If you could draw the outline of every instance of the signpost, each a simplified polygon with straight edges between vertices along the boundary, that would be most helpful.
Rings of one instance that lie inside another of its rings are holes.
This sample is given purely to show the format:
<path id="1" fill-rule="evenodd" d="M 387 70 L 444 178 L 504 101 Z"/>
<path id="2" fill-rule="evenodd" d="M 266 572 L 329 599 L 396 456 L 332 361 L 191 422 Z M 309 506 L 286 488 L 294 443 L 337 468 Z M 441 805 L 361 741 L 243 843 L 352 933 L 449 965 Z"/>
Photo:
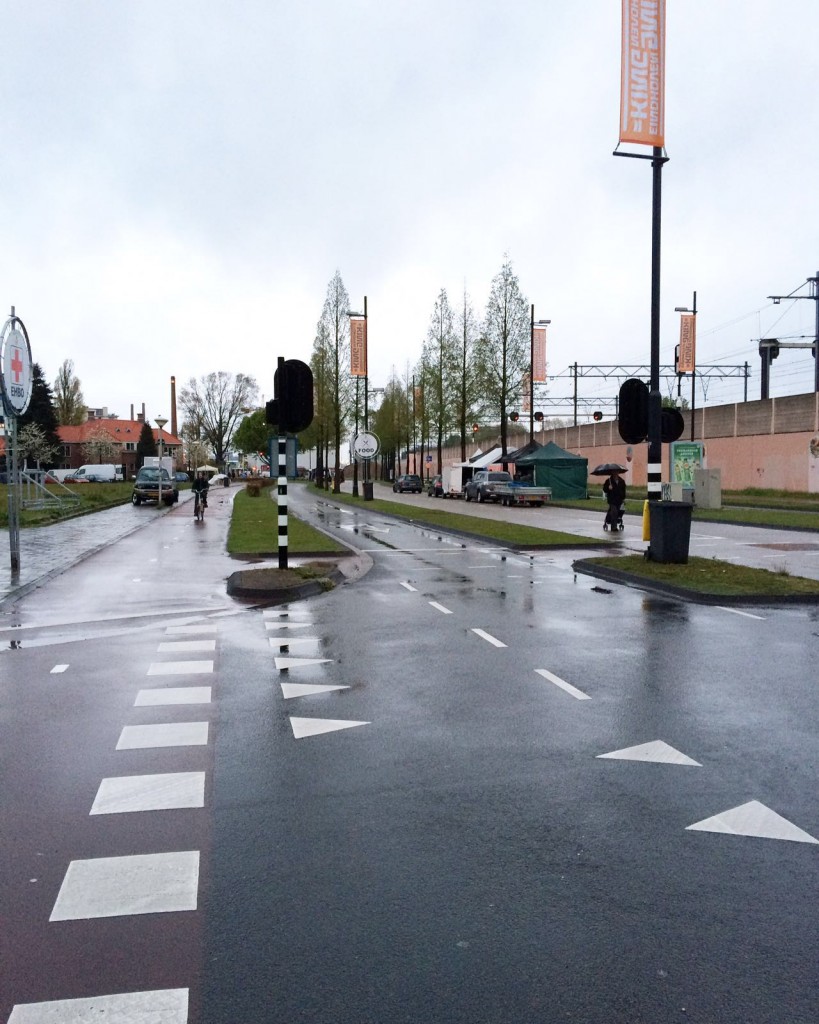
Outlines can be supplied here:
<path id="1" fill-rule="evenodd" d="M 20 539 L 19 535 L 20 479 L 17 439 L 17 418 L 25 413 L 29 405 L 33 384 L 31 350 L 26 329 L 23 323 L 15 314 L 15 309 L 12 305 L 10 317 L 5 322 L 0 339 L 0 387 L 5 420 L 6 442 L 6 460 L 8 484 L 8 506 L 10 553 L 10 562 L 12 577 L 18 576 L 20 569 Z"/>

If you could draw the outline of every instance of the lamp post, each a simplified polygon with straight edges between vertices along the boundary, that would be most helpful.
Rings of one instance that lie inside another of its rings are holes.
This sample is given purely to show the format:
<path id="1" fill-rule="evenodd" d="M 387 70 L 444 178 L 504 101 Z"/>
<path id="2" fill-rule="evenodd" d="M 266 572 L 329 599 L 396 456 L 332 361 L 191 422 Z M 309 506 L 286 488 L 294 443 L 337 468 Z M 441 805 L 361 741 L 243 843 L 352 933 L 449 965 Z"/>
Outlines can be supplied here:
<path id="1" fill-rule="evenodd" d="M 534 338 L 535 326 L 544 327 L 550 324 L 552 321 L 547 319 L 535 321 L 535 308 L 533 303 L 531 307 L 530 332 L 530 363 L 529 386 L 529 428 L 530 442 L 534 442 Z"/>
<path id="2" fill-rule="evenodd" d="M 158 492 L 158 506 L 160 506 L 162 501 L 162 461 L 163 443 L 162 432 L 164 427 L 168 422 L 166 418 L 160 416 L 154 419 L 158 428 L 159 454 Z"/>
<path id="3" fill-rule="evenodd" d="M 691 409 L 691 420 L 690 439 L 693 443 L 695 436 L 695 381 L 696 373 L 695 364 L 692 367 Z M 695 318 L 697 313 L 697 294 L 694 290 L 693 295 L 692 308 L 684 307 L 675 307 L 676 312 L 692 314 Z M 696 338 L 696 326 L 694 332 L 694 338 Z M 697 324 L 695 319 L 694 324 Z"/>

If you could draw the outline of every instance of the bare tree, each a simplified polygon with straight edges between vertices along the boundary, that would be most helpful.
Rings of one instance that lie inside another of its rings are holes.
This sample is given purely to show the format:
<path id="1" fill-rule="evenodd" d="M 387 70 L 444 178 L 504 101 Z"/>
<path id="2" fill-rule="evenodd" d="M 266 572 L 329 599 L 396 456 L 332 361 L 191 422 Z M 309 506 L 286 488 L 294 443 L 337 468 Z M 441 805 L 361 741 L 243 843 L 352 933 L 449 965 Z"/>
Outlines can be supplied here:
<path id="1" fill-rule="evenodd" d="M 224 464 L 235 432 L 245 410 L 258 404 L 258 387 L 254 378 L 247 375 L 218 371 L 206 375 L 197 380 L 192 377 L 180 391 L 180 402 L 185 418 L 185 429 L 198 440 L 206 442 L 211 449 L 217 464 Z"/>
<path id="2" fill-rule="evenodd" d="M 507 412 L 521 394 L 523 375 L 529 371 L 530 355 L 530 314 L 528 301 L 522 294 L 510 260 L 507 254 L 501 269 L 493 280 L 487 306 L 483 332 L 476 346 L 476 353 L 480 383 L 487 403 L 500 413 L 500 443 L 505 454 L 507 448 Z"/>
<path id="3" fill-rule="evenodd" d="M 90 463 L 100 464 L 105 463 L 120 463 L 121 457 L 122 445 L 114 440 L 104 427 L 99 427 L 89 433 L 83 446 L 83 456 Z"/>
<path id="4" fill-rule="evenodd" d="M 464 289 L 463 302 L 458 318 L 456 328 L 457 339 L 453 351 L 452 361 L 447 363 L 445 370 L 454 401 L 453 418 L 461 440 L 461 459 L 465 462 L 467 455 L 467 439 L 472 437 L 471 425 L 476 416 L 476 404 L 478 396 L 477 373 L 475 358 L 475 350 L 479 334 L 479 325 L 466 289 Z"/>
<path id="5" fill-rule="evenodd" d="M 59 369 L 53 387 L 53 402 L 58 422 L 61 426 L 79 425 L 86 421 L 86 408 L 79 378 L 74 374 L 74 365 L 72 360 L 66 358 Z"/>
<path id="6" fill-rule="evenodd" d="M 321 347 L 325 350 L 321 357 L 324 373 L 324 393 L 322 405 L 326 417 L 327 439 L 334 449 L 335 457 L 334 492 L 340 492 L 341 468 L 341 448 L 342 436 L 350 417 L 353 386 L 350 370 L 350 342 L 349 323 L 350 299 L 339 272 L 337 271 L 329 283 L 316 340 L 315 357 Z"/>
<path id="7" fill-rule="evenodd" d="M 423 396 L 422 419 L 422 439 L 427 427 L 431 430 L 437 451 L 437 472 L 442 473 L 442 451 L 443 439 L 450 427 L 455 406 L 454 397 L 450 389 L 453 382 L 451 368 L 456 356 L 456 340 L 453 312 L 449 302 L 446 290 L 442 288 L 436 300 L 423 350 L 419 378 Z"/>

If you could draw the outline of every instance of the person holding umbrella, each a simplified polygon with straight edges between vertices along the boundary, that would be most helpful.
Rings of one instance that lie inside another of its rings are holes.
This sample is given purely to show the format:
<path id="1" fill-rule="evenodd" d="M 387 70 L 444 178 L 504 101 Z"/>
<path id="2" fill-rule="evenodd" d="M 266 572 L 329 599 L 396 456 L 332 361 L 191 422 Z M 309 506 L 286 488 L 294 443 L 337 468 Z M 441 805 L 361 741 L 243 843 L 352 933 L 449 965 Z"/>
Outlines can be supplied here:
<path id="1" fill-rule="evenodd" d="M 616 463 L 607 463 L 596 467 L 590 475 L 607 477 L 603 485 L 603 492 L 609 507 L 604 522 L 604 530 L 608 528 L 623 530 L 623 508 L 626 496 L 626 484 L 621 474 L 626 472 L 625 468 Z"/>

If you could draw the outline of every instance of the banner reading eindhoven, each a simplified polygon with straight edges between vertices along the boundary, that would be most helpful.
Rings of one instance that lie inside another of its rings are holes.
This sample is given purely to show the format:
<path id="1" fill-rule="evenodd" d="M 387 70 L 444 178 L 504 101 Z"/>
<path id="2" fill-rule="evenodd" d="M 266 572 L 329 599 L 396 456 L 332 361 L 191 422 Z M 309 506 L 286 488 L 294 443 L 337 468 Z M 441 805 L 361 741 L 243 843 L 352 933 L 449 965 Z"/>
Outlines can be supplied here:
<path id="1" fill-rule="evenodd" d="M 680 322 L 680 337 L 677 373 L 695 373 L 696 322 L 696 315 L 682 315 Z"/>
<path id="2" fill-rule="evenodd" d="M 351 376 L 367 377 L 367 337 L 366 320 L 362 318 L 352 318 L 350 324 Z"/>
<path id="3" fill-rule="evenodd" d="M 620 141 L 660 147 L 664 146 L 665 0 L 622 0 L 622 31 Z"/>
<path id="4" fill-rule="evenodd" d="M 533 332 L 533 357 L 532 378 L 534 382 L 546 382 L 546 326 L 542 327 L 534 327 Z"/>

